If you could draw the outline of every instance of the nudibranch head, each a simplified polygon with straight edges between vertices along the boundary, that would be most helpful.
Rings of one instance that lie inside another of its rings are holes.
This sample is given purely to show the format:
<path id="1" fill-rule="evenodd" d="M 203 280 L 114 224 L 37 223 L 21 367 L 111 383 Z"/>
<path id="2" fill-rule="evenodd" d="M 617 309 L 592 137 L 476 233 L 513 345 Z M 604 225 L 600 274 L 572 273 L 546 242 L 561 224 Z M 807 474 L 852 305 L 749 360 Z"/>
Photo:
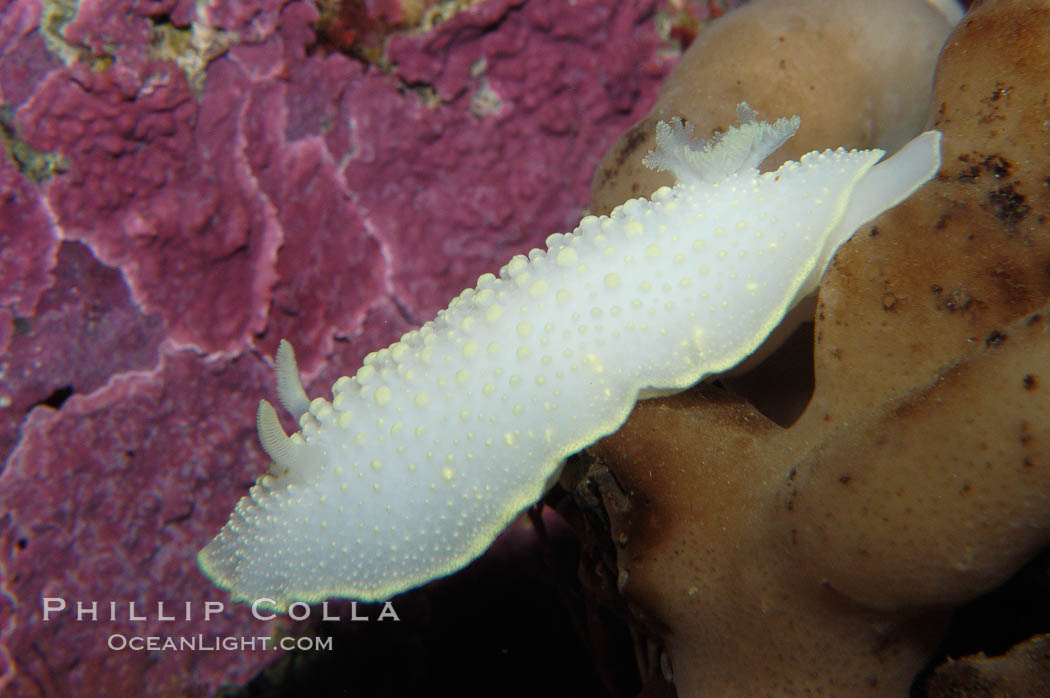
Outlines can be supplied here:
<path id="1" fill-rule="evenodd" d="M 198 555 L 202 570 L 237 599 L 261 600 L 276 608 L 333 596 L 378 601 L 459 569 L 483 552 L 501 531 L 551 485 L 565 457 L 619 428 L 640 395 L 685 389 L 707 375 L 729 369 L 755 350 L 795 302 L 813 289 L 834 249 L 860 224 L 903 199 L 932 176 L 939 166 L 939 133 L 929 131 L 883 164 L 881 151 L 816 151 L 762 175 L 756 166 L 798 128 L 798 117 L 763 124 L 742 104 L 741 123 L 708 145 L 685 142 L 689 130 L 680 123 L 661 124 L 651 165 L 672 170 L 679 183 L 617 207 L 609 216 L 584 218 L 572 233 L 549 236 L 546 249 L 515 257 L 495 275 L 485 274 L 427 324 L 367 357 L 355 376 L 339 378 L 330 399 L 309 399 L 301 385 L 290 345 L 282 341 L 276 360 L 280 403 L 299 419 L 300 432 L 286 437 L 270 404 L 262 402 L 257 417 L 260 441 L 274 463 L 237 505 L 227 525 Z"/>

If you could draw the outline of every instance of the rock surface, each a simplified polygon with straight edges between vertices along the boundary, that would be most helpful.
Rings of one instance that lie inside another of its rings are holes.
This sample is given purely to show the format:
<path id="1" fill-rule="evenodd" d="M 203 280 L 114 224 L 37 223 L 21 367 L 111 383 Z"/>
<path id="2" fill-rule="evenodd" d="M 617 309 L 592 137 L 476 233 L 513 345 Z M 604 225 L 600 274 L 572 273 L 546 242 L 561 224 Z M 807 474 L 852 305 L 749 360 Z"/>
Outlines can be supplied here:
<path id="1" fill-rule="evenodd" d="M 293 341 L 313 395 L 434 312 L 478 276 L 577 222 L 600 149 L 644 113 L 673 61 L 656 28 L 657 2 L 502 0 L 467 4 L 429 30 L 389 35 L 382 66 L 346 56 L 319 42 L 311 27 L 319 15 L 309 2 L 262 0 L 243 2 L 83 0 L 78 5 L 40 0 L 16 0 L 0 4 L 0 235 L 0 576 L 0 690 L 19 696 L 209 694 L 225 683 L 242 683 L 276 655 L 262 652 L 113 652 L 106 638 L 117 631 L 168 636 L 263 636 L 289 631 L 287 624 L 255 622 L 246 606 L 231 607 L 210 622 L 202 619 L 204 602 L 224 599 L 197 570 L 194 554 L 213 536 L 266 463 L 253 432 L 256 400 L 275 397 L 270 358 L 281 336 Z M 124 621 L 76 622 L 69 612 L 45 623 L 40 617 L 43 596 L 124 604 Z M 194 604 L 191 620 L 156 621 L 157 601 Z M 126 603 L 149 606 L 149 622 L 127 621 Z M 398 3 L 384 1 L 369 9 L 392 17 Z"/>
<path id="2" fill-rule="evenodd" d="M 940 58 L 928 127 L 945 132 L 941 173 L 910 199 L 861 229 L 838 253 L 821 284 L 815 324 L 813 394 L 801 416 L 778 425 L 745 400 L 713 386 L 639 405 L 623 429 L 590 449 L 612 476 L 604 476 L 604 505 L 618 549 L 615 574 L 622 592 L 666 642 L 679 695 L 768 695 L 803 690 L 838 695 L 905 695 L 914 677 L 936 648 L 950 610 L 998 586 L 1050 542 L 1050 402 L 1046 395 L 1050 347 L 1050 164 L 1050 114 L 1046 101 L 1050 72 L 1050 4 L 1019 0 L 976 4 L 950 37 Z"/>

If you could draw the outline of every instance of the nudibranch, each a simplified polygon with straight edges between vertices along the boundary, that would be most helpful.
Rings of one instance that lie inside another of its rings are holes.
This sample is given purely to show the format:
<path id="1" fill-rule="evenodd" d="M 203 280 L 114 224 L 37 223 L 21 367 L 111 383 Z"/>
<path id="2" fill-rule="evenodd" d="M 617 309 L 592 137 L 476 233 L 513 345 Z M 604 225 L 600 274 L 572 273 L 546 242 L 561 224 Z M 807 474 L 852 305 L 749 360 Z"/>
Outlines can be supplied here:
<path id="1" fill-rule="evenodd" d="M 330 401 L 305 395 L 290 344 L 282 341 L 275 360 L 279 402 L 299 420 L 300 432 L 286 436 L 270 403 L 261 401 L 256 419 L 261 443 L 273 463 L 235 508 L 228 523 L 198 557 L 202 570 L 236 599 L 258 600 L 280 609 L 295 601 L 314 602 L 334 596 L 375 602 L 458 570 L 482 553 L 508 524 L 552 486 L 566 457 L 619 428 L 638 399 L 681 390 L 737 364 L 757 348 L 792 306 L 814 290 L 835 249 L 865 222 L 909 196 L 940 168 L 940 132 L 928 130 L 881 164 L 882 150 L 813 152 L 762 175 L 757 166 L 799 128 L 798 116 L 760 123 L 744 103 L 738 108 L 741 123 L 707 143 L 691 141 L 691 129 L 678 120 L 658 125 L 656 147 L 645 164 L 673 173 L 677 184 L 620 205 L 608 216 L 583 218 L 573 232 L 547 237 L 546 248 L 513 257 L 496 275 L 485 274 L 422 327 L 367 357 L 355 376 L 336 380 Z"/>

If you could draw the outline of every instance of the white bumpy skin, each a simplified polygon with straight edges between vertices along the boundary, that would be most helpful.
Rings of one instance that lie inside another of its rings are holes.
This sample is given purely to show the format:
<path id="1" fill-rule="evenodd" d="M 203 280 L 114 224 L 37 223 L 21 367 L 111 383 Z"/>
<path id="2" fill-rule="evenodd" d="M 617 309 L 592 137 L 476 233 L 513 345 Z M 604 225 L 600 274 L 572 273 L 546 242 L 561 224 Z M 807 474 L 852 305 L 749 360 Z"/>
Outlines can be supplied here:
<path id="1" fill-rule="evenodd" d="M 285 437 L 272 407 L 263 400 L 258 413 L 259 438 L 274 463 L 237 505 L 228 523 L 198 557 L 203 572 L 235 597 L 283 610 L 292 601 L 316 602 L 330 596 L 377 601 L 458 570 L 480 554 L 515 517 L 544 494 L 567 456 L 619 428 L 640 396 L 685 389 L 708 375 L 730 369 L 758 347 L 791 306 L 814 289 L 832 253 L 858 226 L 901 201 L 935 174 L 940 164 L 940 132 L 925 132 L 883 164 L 879 150 L 812 152 L 772 173 L 759 174 L 758 164 L 797 130 L 798 118 L 761 123 L 741 104 L 741 124 L 707 144 L 691 143 L 680 121 L 659 125 L 657 145 L 646 164 L 673 172 L 678 184 L 619 206 L 607 217 L 586 216 L 572 233 L 549 236 L 546 249 L 515 257 L 494 276 L 486 273 L 433 320 L 365 359 L 354 378 L 342 377 L 332 387 L 332 400 L 306 398 L 290 346 L 283 341 L 276 360 L 281 403 L 299 419 L 301 431 Z"/>

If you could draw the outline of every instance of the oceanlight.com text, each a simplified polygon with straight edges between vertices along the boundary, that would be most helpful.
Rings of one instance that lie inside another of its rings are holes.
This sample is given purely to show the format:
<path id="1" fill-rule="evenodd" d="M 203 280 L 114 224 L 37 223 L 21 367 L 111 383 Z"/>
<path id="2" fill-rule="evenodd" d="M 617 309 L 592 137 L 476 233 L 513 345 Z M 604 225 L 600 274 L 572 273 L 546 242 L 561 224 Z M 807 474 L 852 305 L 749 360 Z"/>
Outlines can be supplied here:
<path id="1" fill-rule="evenodd" d="M 173 636 L 143 636 L 114 633 L 107 638 L 107 645 L 111 651 L 215 651 L 298 650 L 302 651 L 323 650 L 331 651 L 333 647 L 332 637 L 283 637 L 275 638 L 267 636 L 224 636 L 218 637 L 201 635 Z"/>

